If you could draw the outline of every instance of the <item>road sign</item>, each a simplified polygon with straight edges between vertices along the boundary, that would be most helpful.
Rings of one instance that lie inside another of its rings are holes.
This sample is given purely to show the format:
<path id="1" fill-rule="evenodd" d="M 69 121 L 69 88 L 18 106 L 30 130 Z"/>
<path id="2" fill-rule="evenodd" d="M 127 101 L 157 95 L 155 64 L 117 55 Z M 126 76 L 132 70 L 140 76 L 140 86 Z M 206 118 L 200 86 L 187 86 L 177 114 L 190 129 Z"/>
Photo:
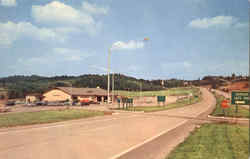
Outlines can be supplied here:
<path id="1" fill-rule="evenodd" d="M 157 96 L 157 101 L 160 102 L 165 102 L 166 98 L 165 96 Z"/>
<path id="2" fill-rule="evenodd" d="M 250 93 L 248 92 L 232 92 L 231 97 L 232 97 L 231 102 L 231 104 L 238 105 L 246 105 L 250 104 L 249 99 L 249 97 Z"/>

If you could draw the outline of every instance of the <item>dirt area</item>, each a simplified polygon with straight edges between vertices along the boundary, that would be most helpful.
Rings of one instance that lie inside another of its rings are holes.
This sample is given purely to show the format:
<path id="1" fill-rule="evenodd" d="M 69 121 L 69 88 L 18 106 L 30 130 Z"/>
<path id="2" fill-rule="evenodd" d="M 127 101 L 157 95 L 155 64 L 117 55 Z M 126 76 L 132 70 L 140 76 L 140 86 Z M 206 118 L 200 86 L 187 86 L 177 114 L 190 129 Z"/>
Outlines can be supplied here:
<path id="1" fill-rule="evenodd" d="M 229 85 L 225 86 L 220 88 L 220 90 L 227 90 L 229 92 L 236 90 L 241 91 L 248 91 L 249 89 L 249 81 L 240 81 L 238 82 L 234 82 Z"/>

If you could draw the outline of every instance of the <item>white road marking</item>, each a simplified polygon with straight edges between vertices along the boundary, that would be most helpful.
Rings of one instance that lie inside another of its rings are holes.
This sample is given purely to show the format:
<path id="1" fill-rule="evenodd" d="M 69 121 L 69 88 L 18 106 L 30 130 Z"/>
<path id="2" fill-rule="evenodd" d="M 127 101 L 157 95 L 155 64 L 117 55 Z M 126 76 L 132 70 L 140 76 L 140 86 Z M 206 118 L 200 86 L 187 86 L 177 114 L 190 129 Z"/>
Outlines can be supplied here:
<path id="1" fill-rule="evenodd" d="M 137 144 L 122 152 L 110 158 L 111 159 L 116 159 L 129 152 L 149 142 L 155 139 L 171 130 L 174 129 L 188 121 L 189 120 L 184 120 L 184 121 L 178 124 L 174 127 L 163 131 L 156 135 L 148 139 L 147 139 L 141 143 Z"/>
<path id="2" fill-rule="evenodd" d="M 15 133 L 28 132 L 38 130 L 44 129 L 48 129 L 52 128 L 61 127 L 68 126 L 77 125 L 81 126 L 82 125 L 86 125 L 94 123 L 109 121 L 120 119 L 124 119 L 131 118 L 139 116 L 140 115 L 131 115 L 127 117 L 114 118 L 101 120 L 96 120 L 87 122 L 85 121 L 84 123 L 80 123 L 64 124 L 56 125 L 43 127 L 39 127 L 27 129 L 17 130 L 12 130 L 4 132 L 0 132 L 0 135 L 3 135 L 13 133 L 11 134 Z"/>

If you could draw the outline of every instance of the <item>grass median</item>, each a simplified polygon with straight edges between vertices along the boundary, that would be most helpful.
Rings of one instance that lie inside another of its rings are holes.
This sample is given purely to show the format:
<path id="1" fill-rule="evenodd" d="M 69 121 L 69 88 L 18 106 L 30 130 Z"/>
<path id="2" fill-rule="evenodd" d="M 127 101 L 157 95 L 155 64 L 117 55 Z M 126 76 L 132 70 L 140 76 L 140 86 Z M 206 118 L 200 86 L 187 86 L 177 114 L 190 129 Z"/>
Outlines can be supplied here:
<path id="1" fill-rule="evenodd" d="M 82 110 L 70 109 L 66 109 L 64 110 L 60 110 L 33 112 L 24 112 L 16 113 L 4 114 L 0 114 L 0 127 L 10 127 L 24 125 L 39 124 L 44 123 L 48 123 L 64 121 L 68 120 L 86 118 L 96 116 L 104 115 L 104 112 L 96 111 Z"/>
<path id="2" fill-rule="evenodd" d="M 249 131 L 248 127 L 244 127 L 240 126 L 223 124 L 205 124 L 200 128 L 194 131 L 185 141 L 175 148 L 166 159 L 244 159 L 248 158 L 249 153 L 248 152 L 249 136 Z"/>
<path id="3" fill-rule="evenodd" d="M 236 114 L 236 106 L 231 104 L 229 108 L 225 108 L 223 113 L 223 108 L 221 106 L 221 102 L 226 98 L 222 96 L 217 94 L 214 94 L 216 98 L 216 107 L 212 114 L 210 115 L 217 116 L 233 117 L 248 118 L 249 118 L 249 110 L 247 108 L 240 106 L 238 106 L 238 111 Z"/>
<path id="4" fill-rule="evenodd" d="M 187 98 L 179 100 L 178 99 L 176 103 L 172 103 L 165 106 L 141 106 L 129 107 L 126 109 L 119 108 L 122 110 L 133 111 L 138 111 L 151 112 L 160 111 L 176 108 L 178 108 L 194 104 L 199 102 L 203 99 L 202 98 L 201 96 L 196 96 L 198 97 Z"/>

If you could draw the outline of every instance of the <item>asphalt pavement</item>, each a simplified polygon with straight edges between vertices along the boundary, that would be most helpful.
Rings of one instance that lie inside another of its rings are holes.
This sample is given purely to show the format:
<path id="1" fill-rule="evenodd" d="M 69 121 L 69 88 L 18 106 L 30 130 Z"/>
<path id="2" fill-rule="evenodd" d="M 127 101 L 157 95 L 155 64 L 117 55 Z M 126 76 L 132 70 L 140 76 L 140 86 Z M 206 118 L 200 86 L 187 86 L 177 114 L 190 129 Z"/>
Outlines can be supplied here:
<path id="1" fill-rule="evenodd" d="M 182 141 L 195 126 L 194 124 L 189 124 L 194 119 L 190 119 L 203 115 L 207 115 L 215 105 L 215 100 L 212 94 L 202 87 L 203 100 L 199 103 L 181 108 L 152 113 L 138 113 L 128 112 L 124 113 L 120 112 L 110 116 L 106 116 L 49 124 L 38 125 L 16 128 L 4 129 L 0 129 L 0 159 L 66 159 L 95 159 L 138 158 L 148 159 L 153 158 L 162 158 L 173 149 L 176 145 Z M 163 136 L 165 140 L 160 140 Z"/>

